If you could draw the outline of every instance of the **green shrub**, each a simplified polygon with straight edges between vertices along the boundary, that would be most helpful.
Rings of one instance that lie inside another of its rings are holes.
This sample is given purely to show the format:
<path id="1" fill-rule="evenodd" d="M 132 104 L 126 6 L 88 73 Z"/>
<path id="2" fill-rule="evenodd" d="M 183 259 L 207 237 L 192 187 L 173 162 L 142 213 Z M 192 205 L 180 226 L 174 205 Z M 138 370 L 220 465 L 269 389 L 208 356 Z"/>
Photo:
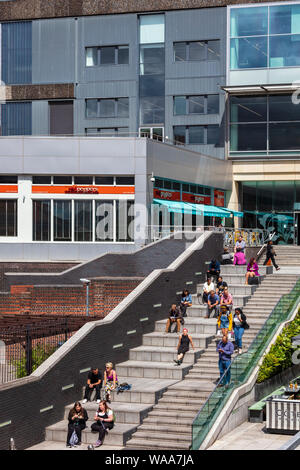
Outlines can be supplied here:
<path id="1" fill-rule="evenodd" d="M 259 370 L 258 374 L 257 383 L 260 383 L 292 366 L 292 355 L 294 351 L 292 347 L 292 338 L 300 333 L 300 314 L 298 311 L 296 318 L 285 327 L 272 346 L 269 351 L 265 356 Z"/>
<path id="2" fill-rule="evenodd" d="M 32 350 L 32 372 L 36 370 L 44 361 L 54 353 L 58 346 L 49 345 L 45 345 L 38 343 Z M 25 352 L 20 359 L 10 361 L 15 368 L 16 372 L 16 378 L 22 378 L 27 376 L 26 365 L 26 357 Z"/>

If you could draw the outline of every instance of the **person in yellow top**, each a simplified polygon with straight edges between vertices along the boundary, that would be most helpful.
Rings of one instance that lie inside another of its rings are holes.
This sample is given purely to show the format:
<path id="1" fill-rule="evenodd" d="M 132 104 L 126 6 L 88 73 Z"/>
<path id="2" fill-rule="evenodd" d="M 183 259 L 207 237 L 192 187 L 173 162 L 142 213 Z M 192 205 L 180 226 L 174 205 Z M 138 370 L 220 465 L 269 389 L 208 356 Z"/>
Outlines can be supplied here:
<path id="1" fill-rule="evenodd" d="M 221 305 L 220 311 L 217 322 L 218 326 L 222 331 L 222 335 L 226 335 L 227 337 L 228 331 L 232 331 L 232 325 L 233 321 L 232 314 L 229 310 L 226 305 Z"/>

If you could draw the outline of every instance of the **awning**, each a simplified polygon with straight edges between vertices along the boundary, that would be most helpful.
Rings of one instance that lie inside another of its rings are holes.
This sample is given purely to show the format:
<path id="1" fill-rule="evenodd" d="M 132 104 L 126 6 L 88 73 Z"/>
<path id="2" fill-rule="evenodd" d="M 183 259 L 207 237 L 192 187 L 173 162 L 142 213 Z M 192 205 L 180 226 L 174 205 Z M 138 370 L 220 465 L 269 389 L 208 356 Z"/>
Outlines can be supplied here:
<path id="1" fill-rule="evenodd" d="M 224 210 L 228 211 L 236 217 L 243 217 L 244 215 L 244 213 L 239 211 L 229 210 L 231 209 L 224 208 Z"/>
<path id="2" fill-rule="evenodd" d="M 222 89 L 229 94 L 236 95 L 262 94 L 271 93 L 292 93 L 300 88 L 300 83 L 291 83 L 289 84 L 272 84 L 250 85 L 244 85 L 238 86 L 234 85 L 230 86 L 221 86 L 221 90 Z"/>
<path id="3" fill-rule="evenodd" d="M 163 205 L 167 207 L 169 212 L 173 212 L 189 214 L 195 214 L 207 216 L 222 217 L 231 217 L 231 211 L 219 207 L 201 204 L 196 204 L 192 203 L 169 201 L 167 200 L 153 199 L 153 202 L 159 204 Z"/>

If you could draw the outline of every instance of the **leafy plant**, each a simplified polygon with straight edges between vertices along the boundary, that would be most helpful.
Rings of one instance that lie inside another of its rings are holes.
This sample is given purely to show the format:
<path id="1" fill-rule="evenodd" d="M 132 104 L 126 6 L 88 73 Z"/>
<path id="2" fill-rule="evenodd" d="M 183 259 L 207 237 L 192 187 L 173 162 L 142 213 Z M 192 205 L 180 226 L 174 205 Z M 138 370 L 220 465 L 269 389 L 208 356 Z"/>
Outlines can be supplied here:
<path id="1" fill-rule="evenodd" d="M 58 346 L 50 345 L 45 345 L 38 343 L 32 350 L 32 372 L 36 370 L 44 361 L 54 353 Z M 16 378 L 22 378 L 27 376 L 26 363 L 26 355 L 25 352 L 19 360 L 12 360 L 11 362 L 15 369 L 16 373 Z"/>
<path id="2" fill-rule="evenodd" d="M 258 374 L 257 383 L 260 383 L 274 376 L 292 366 L 292 355 L 294 351 L 292 347 L 292 337 L 300 334 L 300 312 L 298 312 L 296 318 L 285 327 L 277 338 L 275 342 L 271 347 L 269 351 L 265 356 L 259 370 Z"/>

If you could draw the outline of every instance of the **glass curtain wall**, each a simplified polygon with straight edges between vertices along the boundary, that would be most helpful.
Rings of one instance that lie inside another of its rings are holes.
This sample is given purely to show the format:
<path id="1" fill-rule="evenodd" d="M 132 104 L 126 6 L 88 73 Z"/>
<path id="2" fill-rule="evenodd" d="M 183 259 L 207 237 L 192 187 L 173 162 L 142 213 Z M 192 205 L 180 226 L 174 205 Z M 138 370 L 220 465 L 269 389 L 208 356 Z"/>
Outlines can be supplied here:
<path id="1" fill-rule="evenodd" d="M 139 22 L 140 55 L 139 84 L 140 106 L 140 125 L 159 124 L 163 125 L 165 118 L 165 19 L 162 13 L 157 15 L 148 15 L 140 16 Z"/>
<path id="2" fill-rule="evenodd" d="M 294 213 L 295 204 L 300 198 L 300 186 L 299 182 L 293 181 L 265 181 L 261 182 L 241 182 L 241 189 L 242 209 L 244 213 L 244 228 L 260 228 L 268 231 L 271 233 L 275 231 L 274 242 L 280 244 L 293 244 L 295 240 Z"/>
<path id="3" fill-rule="evenodd" d="M 293 103 L 291 95 L 271 95 L 267 96 L 232 96 L 230 99 L 230 152 L 245 152 L 254 151 L 265 153 L 288 152 L 292 152 L 300 149 L 300 106 Z"/>
<path id="4" fill-rule="evenodd" d="M 230 16 L 230 66 L 231 70 L 238 69 L 261 68 L 275 68 L 295 66 L 300 66 L 300 4 L 286 5 L 238 8 L 232 8 Z"/>
<path id="5" fill-rule="evenodd" d="M 28 84 L 32 82 L 32 22 L 12 22 L 10 23 L 1 23 L 1 78 L 4 84 Z"/>

